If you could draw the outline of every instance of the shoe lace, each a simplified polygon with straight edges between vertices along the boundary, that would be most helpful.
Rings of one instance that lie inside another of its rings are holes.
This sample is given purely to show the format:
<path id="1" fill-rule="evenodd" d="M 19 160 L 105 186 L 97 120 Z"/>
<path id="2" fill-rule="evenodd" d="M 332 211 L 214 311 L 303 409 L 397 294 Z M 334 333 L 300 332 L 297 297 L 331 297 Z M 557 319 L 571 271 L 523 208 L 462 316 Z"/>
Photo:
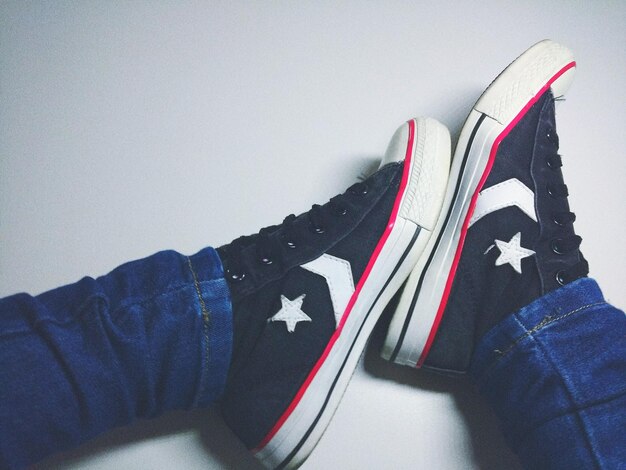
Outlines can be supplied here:
<path id="1" fill-rule="evenodd" d="M 588 263 L 580 252 L 580 257 L 579 261 L 573 265 L 559 271 L 554 275 L 559 284 L 564 285 L 588 274 L 589 270 Z M 564 255 L 578 250 L 582 241 L 581 237 L 577 235 L 565 235 L 564 237 L 552 239 L 550 245 L 553 252 L 558 255 Z M 551 142 L 554 148 L 554 153 L 549 155 L 546 159 L 546 163 L 549 168 L 556 172 L 562 167 L 562 156 L 558 154 L 559 142 L 558 136 L 553 128 L 549 128 L 546 134 L 547 139 Z M 558 226 L 562 228 L 566 228 L 576 220 L 575 214 L 570 211 L 554 211 L 552 214 L 552 221 Z M 566 199 L 569 194 L 567 186 L 559 182 L 548 183 L 547 189 L 548 195 L 554 199 Z"/>
<path id="2" fill-rule="evenodd" d="M 293 229 L 294 223 L 297 218 L 295 214 L 289 214 L 280 224 L 262 228 L 255 234 L 242 236 L 236 239 L 228 245 L 222 248 L 227 259 L 226 278 L 236 282 L 243 281 L 247 277 L 242 258 L 242 250 L 254 244 L 258 264 L 267 266 L 271 265 L 282 258 L 282 250 L 296 250 L 300 243 L 297 233 Z M 349 210 L 344 201 L 347 196 L 361 196 L 367 194 L 369 189 L 366 182 L 357 182 L 351 186 L 342 194 L 333 197 L 324 205 L 314 204 L 309 211 L 302 215 L 308 219 L 311 234 L 319 235 L 324 234 L 328 223 L 332 223 L 331 217 L 340 217 L 346 215 Z M 281 237 L 271 237 L 278 229 L 282 229 Z"/>

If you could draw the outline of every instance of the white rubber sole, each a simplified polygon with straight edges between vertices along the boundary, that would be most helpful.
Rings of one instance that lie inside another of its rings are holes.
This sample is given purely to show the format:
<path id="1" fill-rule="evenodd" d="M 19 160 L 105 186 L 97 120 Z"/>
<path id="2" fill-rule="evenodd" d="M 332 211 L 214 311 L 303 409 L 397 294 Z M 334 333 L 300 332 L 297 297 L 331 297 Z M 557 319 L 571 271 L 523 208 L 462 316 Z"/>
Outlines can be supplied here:
<path id="1" fill-rule="evenodd" d="M 546 90 L 551 87 L 556 97 L 564 94 L 572 80 L 575 64 L 572 53 L 564 47 L 547 39 L 531 47 L 506 68 L 490 85 L 475 104 L 464 125 L 456 147 L 450 173 L 450 177 L 442 211 L 425 249 L 408 279 L 391 322 L 381 354 L 383 358 L 405 366 L 420 367 L 424 363 L 445 309 L 476 199 L 491 169 L 500 142 Z"/>
<path id="2" fill-rule="evenodd" d="M 384 308 L 408 276 L 420 256 L 430 237 L 443 201 L 449 169 L 450 151 L 450 139 L 448 130 L 434 119 L 420 118 L 408 122 L 407 157 L 401 186 L 387 228 L 383 234 L 328 346 L 293 401 L 264 440 L 253 452 L 267 468 L 294 468 L 299 466 L 311 452 L 327 427 L 343 395 L 369 337 Z"/>

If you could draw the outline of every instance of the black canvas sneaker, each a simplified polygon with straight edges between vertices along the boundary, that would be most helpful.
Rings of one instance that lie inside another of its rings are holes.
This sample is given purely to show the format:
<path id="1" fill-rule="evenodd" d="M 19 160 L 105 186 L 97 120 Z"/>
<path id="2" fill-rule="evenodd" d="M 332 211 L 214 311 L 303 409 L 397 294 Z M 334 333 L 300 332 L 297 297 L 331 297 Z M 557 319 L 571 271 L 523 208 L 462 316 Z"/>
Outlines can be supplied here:
<path id="1" fill-rule="evenodd" d="M 581 239 L 573 231 L 574 214 L 569 211 L 567 188 L 563 182 L 554 115 L 554 102 L 564 95 L 573 77 L 575 62 L 569 50 L 547 39 L 533 46 L 506 68 L 480 97 L 467 118 L 455 151 L 449 184 L 441 213 L 428 246 L 406 284 L 393 317 L 382 352 L 383 357 L 400 364 L 452 371 L 467 371 L 474 346 L 481 336 L 502 319 L 546 293 L 587 274 L 589 267 L 578 249 Z"/>
<path id="2" fill-rule="evenodd" d="M 223 415 L 228 425 L 267 467 L 298 467 L 312 450 L 328 424 L 342 396 L 369 336 L 384 307 L 408 276 L 425 247 L 439 214 L 448 178 L 450 159 L 450 138 L 447 129 L 434 119 L 409 120 L 394 134 L 379 170 L 324 205 L 314 205 L 310 211 L 299 216 L 289 215 L 282 224 L 265 228 L 255 235 L 243 237 L 218 249 L 231 293 L 234 321 L 233 359 L 222 404 Z"/>

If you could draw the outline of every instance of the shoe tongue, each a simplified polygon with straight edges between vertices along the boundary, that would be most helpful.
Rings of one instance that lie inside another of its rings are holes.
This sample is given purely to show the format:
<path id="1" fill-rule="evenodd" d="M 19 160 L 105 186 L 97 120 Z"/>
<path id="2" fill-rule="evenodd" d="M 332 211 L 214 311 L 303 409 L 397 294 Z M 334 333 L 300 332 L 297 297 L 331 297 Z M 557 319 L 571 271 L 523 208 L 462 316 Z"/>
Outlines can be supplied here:
<path id="1" fill-rule="evenodd" d="M 403 161 L 406 155 L 407 145 L 409 137 L 409 127 L 408 123 L 405 123 L 396 130 L 391 139 L 380 165 L 381 168 L 390 163 Z"/>

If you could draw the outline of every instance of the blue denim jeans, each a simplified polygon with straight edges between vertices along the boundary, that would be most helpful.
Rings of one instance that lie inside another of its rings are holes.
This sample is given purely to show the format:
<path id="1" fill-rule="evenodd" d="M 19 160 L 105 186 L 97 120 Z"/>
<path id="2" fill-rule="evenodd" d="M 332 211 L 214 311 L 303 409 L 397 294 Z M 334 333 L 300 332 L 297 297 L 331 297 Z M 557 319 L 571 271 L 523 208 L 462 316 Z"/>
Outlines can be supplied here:
<path id="1" fill-rule="evenodd" d="M 484 337 L 474 355 L 470 372 L 478 384 L 480 389 L 500 418 L 506 440 L 517 453 L 525 467 L 536 469 L 626 469 L 626 317 L 623 312 L 606 303 L 596 282 L 585 277 L 550 293 L 505 319 Z"/>
<path id="2" fill-rule="evenodd" d="M 0 300 L 0 468 L 22 468 L 50 454 L 76 446 L 108 430 L 142 418 L 151 418 L 170 410 L 208 406 L 223 392 L 230 361 L 232 344 L 232 315 L 229 293 L 219 257 L 210 247 L 189 258 L 169 250 L 122 266 L 98 279 L 88 278 L 34 297 L 20 293 Z M 474 357 L 471 372 L 502 421 L 506 438 L 529 468 L 621 468 L 626 461 L 624 434 L 626 427 L 626 319 L 623 313 L 605 303 L 595 282 L 585 278 L 549 294 L 504 320 L 483 338 Z"/>
<path id="3" fill-rule="evenodd" d="M 171 251 L 158 253 L 148 258 L 128 263 L 97 279 L 85 278 L 74 284 L 56 289 L 34 297 L 22 293 L 0 300 L 0 468 L 22 468 L 50 454 L 70 448 L 115 427 L 125 425 L 139 418 L 151 418 L 170 410 L 207 406 L 220 396 L 225 385 L 232 347 L 232 315 L 228 288 L 223 277 L 221 262 L 215 250 L 208 248 L 189 258 Z"/>

